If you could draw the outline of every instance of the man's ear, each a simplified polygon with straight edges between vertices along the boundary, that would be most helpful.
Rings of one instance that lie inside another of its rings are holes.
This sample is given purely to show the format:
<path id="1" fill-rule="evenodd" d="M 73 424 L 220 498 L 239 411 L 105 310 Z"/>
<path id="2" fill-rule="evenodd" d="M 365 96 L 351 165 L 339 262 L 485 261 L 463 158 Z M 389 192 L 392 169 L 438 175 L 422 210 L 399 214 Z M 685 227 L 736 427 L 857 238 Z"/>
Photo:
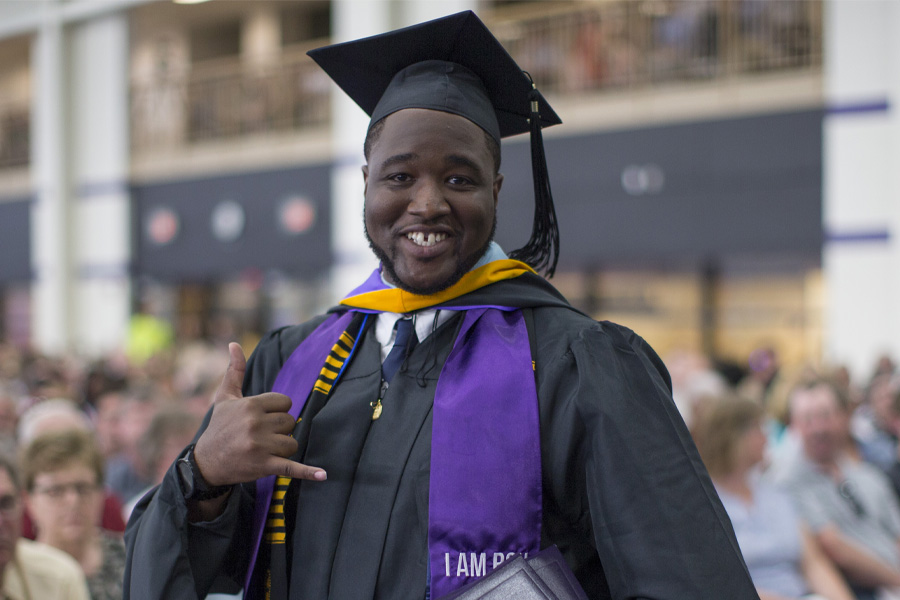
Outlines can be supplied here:
<path id="1" fill-rule="evenodd" d="M 494 180 L 493 185 L 493 194 L 495 207 L 497 206 L 499 199 L 499 195 L 502 185 L 504 178 L 503 174 L 497 173 Z"/>
<path id="2" fill-rule="evenodd" d="M 368 180 L 368 165 L 363 165 L 362 168 L 361 167 L 364 179 L 364 196 L 367 192 Z"/>

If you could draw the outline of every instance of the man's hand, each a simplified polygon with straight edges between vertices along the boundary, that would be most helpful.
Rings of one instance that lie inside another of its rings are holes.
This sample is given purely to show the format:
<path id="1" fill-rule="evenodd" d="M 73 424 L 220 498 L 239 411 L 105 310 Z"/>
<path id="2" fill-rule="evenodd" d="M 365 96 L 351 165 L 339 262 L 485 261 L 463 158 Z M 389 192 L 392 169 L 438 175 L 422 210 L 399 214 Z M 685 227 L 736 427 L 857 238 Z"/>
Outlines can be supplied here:
<path id="1" fill-rule="evenodd" d="M 230 360 L 223 380 L 214 397 L 213 410 L 209 424 L 195 445 L 194 456 L 202 476 L 210 486 L 217 486 L 248 482 L 270 475 L 321 481 L 326 479 L 326 472 L 320 468 L 310 467 L 288 459 L 297 451 L 298 444 L 291 436 L 296 420 L 287 412 L 291 406 L 291 399 L 282 394 L 271 392 L 247 398 L 242 397 L 242 386 L 246 363 L 240 344 L 230 343 L 229 348 Z"/>

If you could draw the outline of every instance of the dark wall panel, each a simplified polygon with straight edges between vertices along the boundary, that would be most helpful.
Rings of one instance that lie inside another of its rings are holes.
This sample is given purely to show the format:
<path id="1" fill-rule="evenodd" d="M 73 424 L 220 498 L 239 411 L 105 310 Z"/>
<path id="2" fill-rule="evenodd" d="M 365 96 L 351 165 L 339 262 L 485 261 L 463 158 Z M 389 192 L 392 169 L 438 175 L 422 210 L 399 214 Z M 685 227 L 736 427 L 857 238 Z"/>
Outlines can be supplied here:
<path id="1" fill-rule="evenodd" d="M 238 275 L 247 268 L 278 269 L 300 276 L 312 276 L 331 265 L 330 206 L 330 167 L 325 164 L 305 167 L 133 186 L 137 274 L 168 280 L 206 281 Z M 222 203 L 235 203 L 243 209 L 243 228 L 234 226 L 241 218 L 232 210 L 217 215 L 225 221 L 224 229 L 241 234 L 233 238 L 214 234 L 213 221 Z M 294 200 L 293 218 L 310 226 L 300 232 L 288 232 L 280 219 L 285 203 Z M 171 232 L 172 220 L 159 217 L 167 212 L 176 216 L 177 232 L 172 240 L 161 244 Z"/>
<path id="2" fill-rule="evenodd" d="M 5 284 L 28 281 L 31 277 L 31 229 L 30 225 L 31 203 L 31 197 L 0 202 L 0 250 L 2 257 L 0 261 L 0 284 Z"/>
<path id="3" fill-rule="evenodd" d="M 807 111 L 610 132 L 544 140 L 561 232 L 561 264 L 573 267 L 586 264 L 683 261 L 716 256 L 783 253 L 806 256 L 818 263 L 822 241 L 822 128 L 822 111 Z M 522 246 L 530 231 L 533 202 L 528 143 L 504 146 L 504 185 L 501 194 L 498 240 L 507 250 Z"/>

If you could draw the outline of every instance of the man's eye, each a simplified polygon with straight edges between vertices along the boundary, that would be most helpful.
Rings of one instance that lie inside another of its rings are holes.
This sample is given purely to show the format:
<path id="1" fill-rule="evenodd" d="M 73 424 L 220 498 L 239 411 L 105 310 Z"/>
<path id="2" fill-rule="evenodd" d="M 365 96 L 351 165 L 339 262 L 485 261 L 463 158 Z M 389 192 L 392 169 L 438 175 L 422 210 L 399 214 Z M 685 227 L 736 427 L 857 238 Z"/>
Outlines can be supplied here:
<path id="1" fill-rule="evenodd" d="M 448 179 L 448 183 L 455 185 L 467 185 L 472 183 L 468 178 L 460 176 L 453 176 Z"/>
<path id="2" fill-rule="evenodd" d="M 391 181 L 400 182 L 407 182 L 411 180 L 410 174 L 402 173 L 394 173 L 396 174 L 389 175 L 387 179 Z"/>

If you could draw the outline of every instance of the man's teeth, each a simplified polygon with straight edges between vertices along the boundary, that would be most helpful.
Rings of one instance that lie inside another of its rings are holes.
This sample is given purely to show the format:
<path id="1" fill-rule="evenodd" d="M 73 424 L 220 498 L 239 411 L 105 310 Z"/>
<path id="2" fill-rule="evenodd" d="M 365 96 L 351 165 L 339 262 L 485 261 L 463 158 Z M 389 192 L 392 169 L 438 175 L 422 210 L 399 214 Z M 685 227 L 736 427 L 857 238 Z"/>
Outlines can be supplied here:
<path id="1" fill-rule="evenodd" d="M 446 239 L 447 234 L 443 233 L 433 233 L 425 234 L 421 232 L 407 233 L 407 237 L 417 245 L 427 247 L 435 245 L 437 243 Z"/>

